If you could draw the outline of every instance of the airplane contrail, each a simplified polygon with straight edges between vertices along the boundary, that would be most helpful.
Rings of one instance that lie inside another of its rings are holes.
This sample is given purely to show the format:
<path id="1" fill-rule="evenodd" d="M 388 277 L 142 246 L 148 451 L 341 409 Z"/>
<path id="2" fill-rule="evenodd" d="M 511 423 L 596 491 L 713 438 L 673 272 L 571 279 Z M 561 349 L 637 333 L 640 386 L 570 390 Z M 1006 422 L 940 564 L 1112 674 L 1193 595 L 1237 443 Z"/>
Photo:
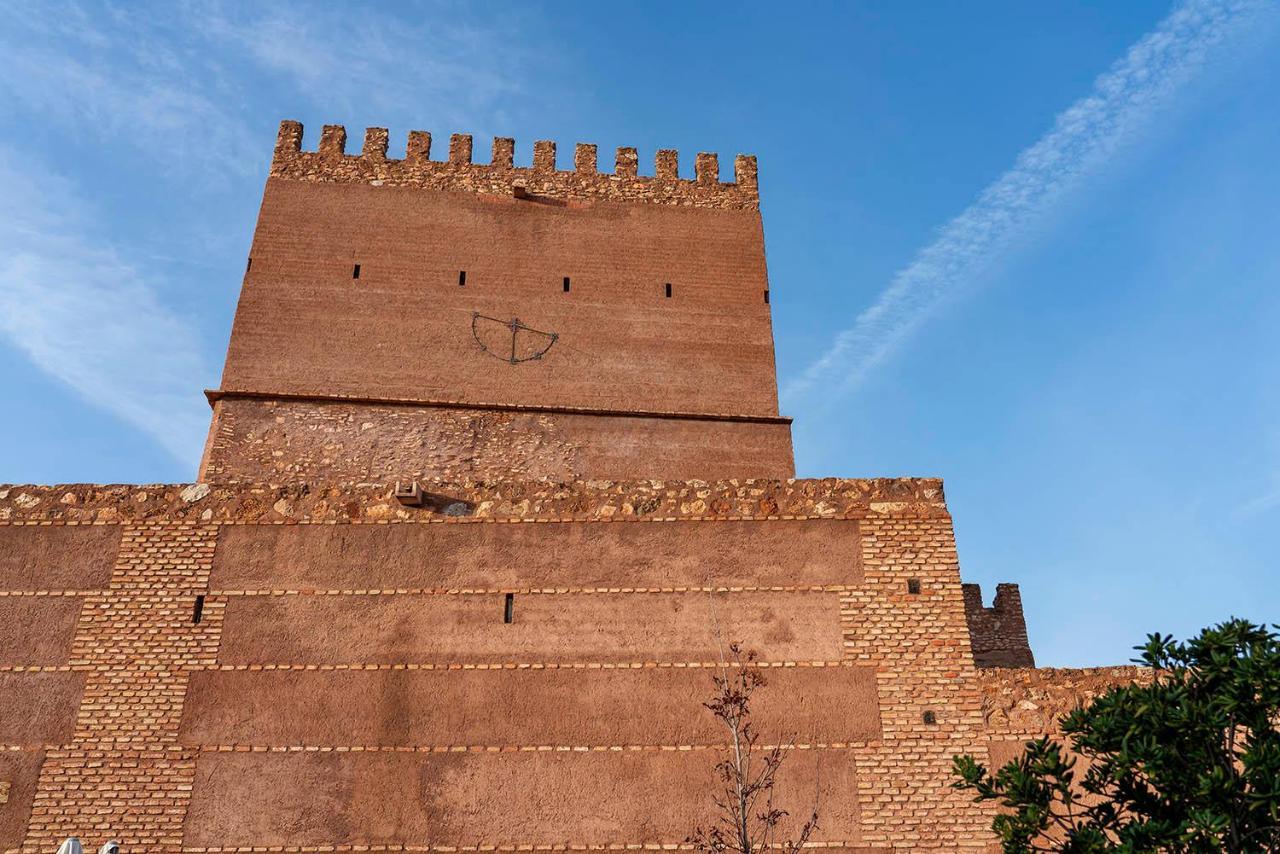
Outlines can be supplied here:
<path id="1" fill-rule="evenodd" d="M 1067 191 L 1141 129 L 1156 109 L 1169 101 L 1202 67 L 1213 50 L 1251 30 L 1249 24 L 1276 7 L 1268 0 L 1187 0 L 1178 4 L 1157 26 L 1129 48 L 1126 54 L 1096 80 L 1090 92 L 1057 116 L 1052 129 L 1018 156 L 1014 165 L 987 187 L 969 207 L 941 228 L 935 240 L 920 251 L 906 267 L 897 272 L 880 296 L 837 336 L 829 348 L 783 388 L 784 401 L 795 402 L 816 387 L 848 389 L 858 384 L 948 296 L 987 269 L 993 258 L 1025 235 Z"/>

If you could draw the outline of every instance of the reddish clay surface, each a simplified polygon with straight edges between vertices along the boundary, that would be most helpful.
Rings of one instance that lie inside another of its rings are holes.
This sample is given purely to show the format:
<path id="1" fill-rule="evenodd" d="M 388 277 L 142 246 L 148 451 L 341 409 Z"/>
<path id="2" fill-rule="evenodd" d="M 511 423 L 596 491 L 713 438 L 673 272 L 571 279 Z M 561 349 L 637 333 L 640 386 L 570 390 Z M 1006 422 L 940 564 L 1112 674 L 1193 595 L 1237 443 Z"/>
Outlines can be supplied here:
<path id="1" fill-rule="evenodd" d="M 37 784 L 40 767 L 44 754 L 43 750 L 29 750 L 19 751 L 5 750 L 0 752 L 0 780 L 9 784 L 7 801 L 0 804 L 0 850 L 8 851 L 19 847 L 23 840 Z"/>
<path id="2" fill-rule="evenodd" d="M 993 770 L 998 769 L 1011 760 L 1019 756 L 1023 751 L 1028 739 L 993 739 L 988 746 L 988 769 Z M 976 757 L 981 761 L 983 757 Z"/>
<path id="3" fill-rule="evenodd" d="M 44 666 L 65 664 L 69 656 L 81 608 L 81 598 L 76 596 L 54 597 L 0 596 L 0 666 L 17 665 L 40 665 Z"/>
<path id="4" fill-rule="evenodd" d="M 428 844 L 441 839 L 452 845 L 657 843 L 683 839 L 695 825 L 710 821 L 717 750 L 654 752 L 455 754 L 349 753 L 204 753 L 199 758 L 185 836 L 187 846 L 327 845 L 337 838 L 360 844 Z M 815 837 L 856 843 L 859 839 L 856 777 L 852 752 L 800 750 L 784 763 L 778 787 L 780 806 L 802 816 L 812 803 L 813 784 L 821 764 L 823 822 Z"/>
<path id="5" fill-rule="evenodd" d="M 220 534 L 210 581 L 213 590 L 446 588 L 483 589 L 750 586 L 856 585 L 862 581 L 856 520 L 796 520 L 792 521 L 652 522 L 637 524 L 575 522 L 528 525 L 453 524 L 449 525 L 228 526 Z"/>
<path id="6" fill-rule="evenodd" d="M 267 184 L 221 385 L 226 389 L 656 411 L 777 415 L 777 396 L 761 222 L 758 212 L 605 202 L 570 207 L 429 190 L 346 185 L 272 178 Z M 517 317 L 525 325 L 560 336 L 543 358 L 512 365 L 483 350 L 472 330 L 476 313 L 505 322 Z M 459 271 L 466 271 L 466 286 L 458 286 Z M 571 278 L 571 292 L 563 292 L 563 278 Z"/>
<path id="7" fill-rule="evenodd" d="M 0 672 L 0 745 L 19 745 L 33 747 L 64 743 L 71 737 L 84 683 L 84 674 L 76 672 L 57 671 L 53 672 Z"/>
<path id="8" fill-rule="evenodd" d="M 702 705 L 715 693 L 711 670 L 660 668 L 656 669 L 457 670 L 429 671 L 210 671 L 193 673 L 187 696 L 181 741 L 191 745 L 354 745 L 375 746 L 509 745 L 692 745 L 721 743 L 724 731 Z M 872 668 L 840 667 L 769 668 L 755 707 L 756 727 L 766 739 L 830 742 L 863 741 L 880 736 L 878 700 Z"/>
<path id="9" fill-rule="evenodd" d="M 497 479 L 513 477 L 562 481 L 581 476 L 612 479 L 790 477 L 794 474 L 789 423 L 488 410 L 430 406 L 360 404 L 340 401 L 288 400 L 281 401 L 227 396 L 215 401 L 213 424 L 199 479 L 207 481 L 379 481 L 450 478 Z"/>
<path id="10" fill-rule="evenodd" d="M 766 660 L 837 661 L 842 651 L 838 593 L 805 592 L 801 593 L 659 594 L 524 594 L 514 597 L 514 622 L 503 624 L 504 603 L 502 594 L 359 596 L 337 595 L 231 596 L 227 601 L 219 659 L 223 663 L 562 662 L 716 661 L 721 653 L 716 631 L 727 641 L 739 641 Z"/>
<path id="11" fill-rule="evenodd" d="M 105 587 L 110 579 L 112 564 L 119 545 L 119 527 L 112 525 L 42 527 L 0 526 L 0 590 L 19 591 L 46 590 L 91 590 Z"/>

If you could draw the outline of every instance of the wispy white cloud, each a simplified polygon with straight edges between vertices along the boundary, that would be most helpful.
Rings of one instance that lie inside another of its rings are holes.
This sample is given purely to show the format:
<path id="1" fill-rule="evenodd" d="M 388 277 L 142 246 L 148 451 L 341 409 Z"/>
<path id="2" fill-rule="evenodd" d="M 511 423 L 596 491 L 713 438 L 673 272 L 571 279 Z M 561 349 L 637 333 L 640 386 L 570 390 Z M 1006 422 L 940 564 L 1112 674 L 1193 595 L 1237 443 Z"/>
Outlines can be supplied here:
<path id="1" fill-rule="evenodd" d="M 0 147 L 0 334 L 39 368 L 91 402 L 152 436 L 179 459 L 195 464 L 209 420 L 199 389 L 211 377 L 209 357 L 201 347 L 202 321 L 174 307 L 205 304 L 192 296 L 197 287 L 225 288 L 226 282 L 191 281 L 191 270 L 211 268 L 232 239 L 241 247 L 249 234 L 227 235 L 229 197 L 250 199 L 249 177 L 263 172 L 270 154 L 276 121 L 316 108 L 335 120 L 376 108 L 379 125 L 453 122 L 457 130 L 474 130 L 500 116 L 503 103 L 518 103 L 528 56 L 519 46 L 519 11 L 480 26 L 464 23 L 471 10 L 437 4 L 410 11 L 376 7 L 352 10 L 284 0 L 266 5 L 212 2 L 96 4 L 59 0 L 39 4 L 0 0 L 0 101 L 8 108 L 0 123 L 11 134 Z M 145 176 L 123 187 L 115 180 L 117 164 L 127 164 Z M 119 208 L 109 212 L 83 201 L 108 191 Z M 41 140 L 56 139 L 56 156 L 41 157 Z M 224 342 L 227 330 L 218 328 L 207 337 Z M 50 163 L 61 164 L 62 178 L 48 171 Z"/>
<path id="2" fill-rule="evenodd" d="M 314 106 L 335 117 L 376 111 L 380 124 L 446 122 L 459 130 L 492 120 L 504 103 L 517 103 L 533 56 L 524 47 L 520 9 L 480 25 L 468 23 L 457 8 L 436 3 L 420 7 L 408 17 L 374 7 L 353 14 L 351 8 L 301 3 L 241 4 L 209 2 L 98 6 L 63 0 L 38 5 L 0 0 L 0 95 L 77 135 L 129 146 L 154 156 L 155 170 L 218 181 L 228 169 L 238 175 L 257 174 L 263 165 L 264 147 L 259 131 L 285 115 L 256 116 L 250 106 L 278 102 L 289 117 Z"/>
<path id="3" fill-rule="evenodd" d="M 262 6 L 216 4 L 203 7 L 197 18 L 199 30 L 218 46 L 236 52 L 310 100 L 321 100 L 327 110 L 344 112 L 376 110 L 383 124 L 395 121 L 452 123 L 455 128 L 491 118 L 497 106 L 524 91 L 528 69 L 536 60 L 526 47 L 534 22 L 525 20 L 518 6 L 484 20 L 483 25 L 471 23 L 451 4 L 433 3 L 416 7 L 416 14 L 408 18 L 366 13 L 354 17 L 349 8 L 278 3 Z"/>
<path id="4" fill-rule="evenodd" d="M 0 206 L 0 333 L 41 369 L 71 387 L 85 399 L 148 433 L 179 460 L 195 464 L 208 422 L 208 410 L 199 392 L 199 379 L 207 374 L 193 325 L 164 306 L 154 285 L 107 242 L 90 237 L 93 229 L 71 183 L 44 170 L 19 168 L 11 156 L 0 151 L 0 187 L 5 188 Z"/>
<path id="5" fill-rule="evenodd" d="M 1019 155 L 1014 165 L 981 193 L 975 202 L 942 228 L 933 242 L 921 250 L 852 325 L 838 334 L 831 346 L 782 389 L 784 398 L 793 403 L 816 389 L 845 389 L 858 384 L 947 299 L 966 287 L 998 261 L 1000 255 L 1030 233 L 1059 200 L 1147 125 L 1155 112 L 1174 97 L 1219 49 L 1246 33 L 1263 17 L 1276 12 L 1269 0 L 1188 0 L 1177 5 L 1157 27 L 1130 47 L 1126 54 L 1095 81 L 1091 92 L 1057 116 L 1052 130 Z"/>
<path id="6" fill-rule="evenodd" d="M 1280 487 L 1271 491 L 1255 497 L 1236 508 L 1237 516 L 1249 517 L 1263 514 L 1280 507 Z"/>
<path id="7" fill-rule="evenodd" d="M 160 31 L 155 22 L 180 20 L 180 14 L 145 14 L 141 9 L 89 7 L 74 3 L 29 4 L 0 2 L 0 49 L 5 59 L 0 65 L 0 95 L 40 116 L 42 125 L 72 134 L 71 139 L 105 140 L 114 146 L 132 147 L 149 156 L 156 172 L 206 177 L 213 184 L 229 170 L 243 176 L 260 167 L 262 148 L 253 138 L 233 99 L 219 89 L 219 76 L 191 34 Z"/>

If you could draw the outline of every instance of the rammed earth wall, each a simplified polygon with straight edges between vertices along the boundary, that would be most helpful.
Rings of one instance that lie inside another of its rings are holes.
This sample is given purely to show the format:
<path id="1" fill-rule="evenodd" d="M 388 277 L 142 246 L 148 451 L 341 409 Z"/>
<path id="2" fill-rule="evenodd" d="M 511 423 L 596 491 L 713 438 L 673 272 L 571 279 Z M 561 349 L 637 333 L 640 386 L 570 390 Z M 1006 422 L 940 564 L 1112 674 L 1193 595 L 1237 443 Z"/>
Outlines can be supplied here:
<path id="1" fill-rule="evenodd" d="M 845 850 L 983 850 L 988 813 L 948 787 L 951 755 L 1007 746 L 1012 729 L 992 716 L 1042 685 L 992 681 L 974 667 L 949 518 L 937 480 L 717 482 L 428 483 L 428 492 L 469 502 L 474 515 L 455 518 L 397 504 L 385 487 L 94 486 L 0 487 L 0 604 L 21 616 L 6 622 L 8 659 L 0 668 L 0 703 L 40 710 L 1 726 L 0 772 L 11 786 L 0 812 L 0 848 L 47 852 L 65 835 L 114 836 L 136 851 L 340 850 L 517 849 L 522 846 L 677 846 L 708 812 L 719 735 L 701 705 L 725 640 L 740 639 L 759 652 L 770 685 L 761 693 L 760 724 L 767 739 L 792 745 L 784 782 L 786 805 L 801 815 L 816 779 L 823 789 L 821 846 Z M 513 596 L 512 622 L 504 622 L 506 594 Z"/>
<path id="2" fill-rule="evenodd" d="M 739 157 L 735 182 L 720 182 L 715 155 L 698 154 L 695 180 L 679 178 L 676 152 L 659 152 L 654 176 L 637 175 L 635 150 L 624 149 L 612 174 L 597 172 L 594 146 L 579 146 L 573 171 L 556 169 L 553 143 L 537 143 L 532 168 L 514 167 L 511 140 L 497 140 L 492 164 L 472 164 L 470 137 L 454 136 L 448 161 L 429 160 L 429 136 L 414 133 L 404 160 L 386 159 L 386 130 L 370 129 L 362 154 L 346 155 L 344 129 L 326 127 L 318 151 L 301 151 L 301 125 L 283 123 L 245 271 L 221 387 L 209 393 L 216 410 L 200 477 L 211 480 L 430 478 L 665 478 L 790 477 L 793 472 L 789 419 L 779 416 L 766 263 L 754 158 Z"/>

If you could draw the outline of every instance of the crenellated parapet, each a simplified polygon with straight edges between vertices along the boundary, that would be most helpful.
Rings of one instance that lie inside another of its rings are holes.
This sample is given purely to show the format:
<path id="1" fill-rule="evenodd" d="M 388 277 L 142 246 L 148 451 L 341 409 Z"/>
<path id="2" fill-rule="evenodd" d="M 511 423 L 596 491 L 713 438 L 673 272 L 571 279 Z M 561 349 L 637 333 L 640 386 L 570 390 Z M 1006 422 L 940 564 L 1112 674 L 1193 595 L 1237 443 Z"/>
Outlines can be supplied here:
<path id="1" fill-rule="evenodd" d="M 580 143 L 575 146 L 572 171 L 558 169 L 555 141 L 535 141 L 532 168 L 514 166 L 514 139 L 494 138 L 489 163 L 474 163 L 472 135 L 455 134 L 450 137 L 447 160 L 431 160 L 432 135 L 423 131 L 409 131 L 404 160 L 387 158 L 388 129 L 367 128 L 360 155 L 347 154 L 346 129 L 341 125 L 325 125 L 316 151 L 302 151 L 303 124 L 288 120 L 281 123 L 270 174 L 274 177 L 296 180 L 472 192 L 523 199 L 565 201 L 627 201 L 707 208 L 759 210 L 757 162 L 753 155 L 736 156 L 734 182 L 721 181 L 718 155 L 700 152 L 695 159 L 695 179 L 679 178 L 679 152 L 661 149 L 655 155 L 655 175 L 639 176 L 637 149 L 618 147 L 612 173 L 599 170 L 597 145 Z"/>
<path id="2" fill-rule="evenodd" d="M 980 584 L 966 583 L 961 586 L 975 663 L 979 668 L 994 667 L 1034 667 L 1034 657 L 1030 647 L 1018 584 L 1000 583 L 991 607 L 984 607 Z"/>

